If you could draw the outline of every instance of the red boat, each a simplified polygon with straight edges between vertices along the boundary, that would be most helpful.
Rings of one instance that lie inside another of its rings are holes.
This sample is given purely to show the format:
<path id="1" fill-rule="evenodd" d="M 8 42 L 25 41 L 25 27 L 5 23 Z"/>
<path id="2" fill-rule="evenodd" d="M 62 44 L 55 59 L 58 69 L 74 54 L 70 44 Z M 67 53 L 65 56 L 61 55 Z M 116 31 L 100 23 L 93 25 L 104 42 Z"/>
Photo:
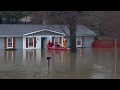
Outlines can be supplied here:
<path id="1" fill-rule="evenodd" d="M 51 47 L 47 46 L 48 50 L 63 50 L 70 51 L 72 49 L 68 48 L 58 47 L 59 48 L 55 47 Z"/>

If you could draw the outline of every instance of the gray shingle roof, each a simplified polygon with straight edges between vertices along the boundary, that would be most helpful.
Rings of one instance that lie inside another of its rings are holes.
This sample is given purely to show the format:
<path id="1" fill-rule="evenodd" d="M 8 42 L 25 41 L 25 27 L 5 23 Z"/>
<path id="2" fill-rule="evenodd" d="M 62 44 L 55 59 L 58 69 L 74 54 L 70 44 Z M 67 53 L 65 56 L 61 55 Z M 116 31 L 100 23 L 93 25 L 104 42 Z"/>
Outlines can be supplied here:
<path id="1" fill-rule="evenodd" d="M 21 35 L 32 32 L 44 29 L 48 29 L 53 30 L 58 32 L 67 34 L 69 37 L 70 33 L 68 27 L 65 25 L 42 25 L 28 24 L 0 24 L 0 35 Z M 77 26 L 76 34 L 77 36 L 86 35 L 94 35 L 96 34 L 89 29 L 82 25 L 77 25 L 76 28 Z"/>
<path id="2" fill-rule="evenodd" d="M 76 28 L 76 36 L 95 36 L 96 34 L 96 33 L 86 27 L 82 25 L 77 25 Z"/>

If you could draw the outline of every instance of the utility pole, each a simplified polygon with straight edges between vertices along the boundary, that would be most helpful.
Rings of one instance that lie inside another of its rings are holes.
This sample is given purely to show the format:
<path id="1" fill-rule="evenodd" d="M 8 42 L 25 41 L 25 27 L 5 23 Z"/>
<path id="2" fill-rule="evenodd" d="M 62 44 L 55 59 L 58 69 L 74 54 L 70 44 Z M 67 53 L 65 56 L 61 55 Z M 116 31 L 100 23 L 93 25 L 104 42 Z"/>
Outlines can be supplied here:
<path id="1" fill-rule="evenodd" d="M 116 80 L 116 68 L 117 66 L 116 67 L 117 61 L 117 38 L 116 37 L 119 35 L 117 34 L 115 38 L 115 78 Z"/>

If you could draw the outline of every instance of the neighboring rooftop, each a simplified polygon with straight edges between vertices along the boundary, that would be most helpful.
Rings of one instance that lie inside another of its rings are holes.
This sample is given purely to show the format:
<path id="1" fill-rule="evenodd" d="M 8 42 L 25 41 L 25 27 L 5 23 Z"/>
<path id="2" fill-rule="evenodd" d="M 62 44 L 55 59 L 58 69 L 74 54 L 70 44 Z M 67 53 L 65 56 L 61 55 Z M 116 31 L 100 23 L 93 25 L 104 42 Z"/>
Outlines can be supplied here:
<path id="1" fill-rule="evenodd" d="M 77 25 L 76 28 L 76 36 L 95 36 L 97 34 L 83 25 Z"/>

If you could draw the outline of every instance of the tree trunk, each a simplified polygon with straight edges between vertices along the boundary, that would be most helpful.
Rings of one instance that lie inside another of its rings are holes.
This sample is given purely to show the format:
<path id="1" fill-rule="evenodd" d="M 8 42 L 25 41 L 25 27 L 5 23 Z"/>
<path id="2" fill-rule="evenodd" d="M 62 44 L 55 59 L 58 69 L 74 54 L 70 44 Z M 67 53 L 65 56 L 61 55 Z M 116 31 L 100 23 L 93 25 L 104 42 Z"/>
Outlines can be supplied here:
<path id="1" fill-rule="evenodd" d="M 0 24 L 2 24 L 2 18 L 0 18 Z"/>
<path id="2" fill-rule="evenodd" d="M 72 26 L 70 30 L 70 44 L 71 52 L 76 52 L 77 51 L 76 46 L 76 26 Z"/>
<path id="3" fill-rule="evenodd" d="M 2 24 L 2 15 L 0 15 L 0 24 Z"/>

